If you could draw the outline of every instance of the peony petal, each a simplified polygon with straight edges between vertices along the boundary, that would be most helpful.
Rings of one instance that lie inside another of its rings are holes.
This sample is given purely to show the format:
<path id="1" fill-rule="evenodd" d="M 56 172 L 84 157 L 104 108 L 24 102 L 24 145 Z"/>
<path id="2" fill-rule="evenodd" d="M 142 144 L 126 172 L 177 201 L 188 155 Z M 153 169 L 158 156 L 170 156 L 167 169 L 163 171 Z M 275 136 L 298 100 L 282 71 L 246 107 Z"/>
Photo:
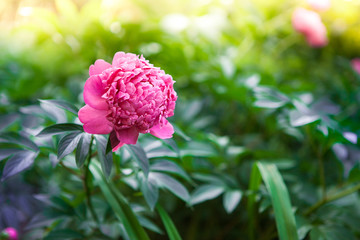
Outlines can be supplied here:
<path id="1" fill-rule="evenodd" d="M 117 137 L 120 142 L 120 143 L 127 144 L 136 144 L 139 135 L 139 131 L 134 127 L 132 127 L 130 128 L 118 130 L 116 131 Z"/>
<path id="2" fill-rule="evenodd" d="M 326 29 L 325 32 L 320 32 L 322 31 L 315 32 L 311 34 L 308 34 L 306 38 L 309 45 L 313 47 L 322 47 L 327 45 L 328 44 L 328 40 L 326 34 Z"/>
<path id="3" fill-rule="evenodd" d="M 115 152 L 119 149 L 125 144 L 120 142 L 120 143 L 111 150 L 114 152 Z"/>
<path id="4" fill-rule="evenodd" d="M 107 120 L 106 116 L 107 114 L 107 110 L 98 110 L 91 107 L 87 105 L 86 105 L 80 109 L 78 114 L 80 121 L 85 124 L 84 125 L 83 127 L 85 132 L 93 134 L 107 134 L 111 132 L 113 128 L 113 124 Z"/>
<path id="5" fill-rule="evenodd" d="M 112 65 L 114 66 L 118 66 L 119 62 L 122 61 L 123 61 L 123 60 L 126 55 L 126 53 L 122 52 L 117 52 L 114 56 L 112 61 Z"/>
<path id="6" fill-rule="evenodd" d="M 150 129 L 150 134 L 151 134 L 161 139 L 163 139 L 172 138 L 173 132 L 174 134 L 174 129 L 172 125 L 164 118 L 163 119 L 163 125 L 161 128 L 160 124 L 158 124 L 154 126 Z"/>
<path id="7" fill-rule="evenodd" d="M 5 239 L 14 240 L 18 240 L 18 235 L 17 230 L 11 227 L 9 227 L 5 229 L 4 228 L 3 233 L 7 233 L 8 234 L 8 238 Z"/>
<path id="8" fill-rule="evenodd" d="M 351 63 L 353 69 L 359 74 L 360 74 L 360 58 L 356 58 L 352 60 Z"/>
<path id="9" fill-rule="evenodd" d="M 105 110 L 98 110 L 93 108 L 88 105 L 86 105 L 80 109 L 78 113 L 79 120 L 83 123 L 86 123 L 98 118 L 105 119 L 107 122 L 106 117 L 107 111 Z"/>
<path id="10" fill-rule="evenodd" d="M 312 8 L 318 11 L 322 11 L 326 10 L 330 8 L 331 4 L 330 0 L 309 0 L 307 1 L 308 3 L 311 7 Z"/>
<path id="11" fill-rule="evenodd" d="M 297 8 L 293 13 L 292 18 L 292 22 L 294 29 L 305 36 L 309 45 L 313 47 L 322 47 L 328 44 L 327 31 L 325 26 L 323 23 L 319 14 L 313 11 L 302 8 Z"/>
<path id="12" fill-rule="evenodd" d="M 92 107 L 96 109 L 104 110 L 108 109 L 108 105 L 105 99 L 101 97 L 105 92 L 101 79 L 99 76 L 95 75 L 96 76 L 91 76 L 86 82 L 84 88 L 84 92 L 83 94 L 85 103 Z"/>
<path id="13" fill-rule="evenodd" d="M 292 18 L 292 23 L 295 30 L 301 33 L 306 34 L 310 33 L 317 30 L 318 26 L 319 26 L 323 25 L 319 14 L 313 11 L 299 7 L 298 6 L 293 13 Z"/>
<path id="14" fill-rule="evenodd" d="M 89 71 L 89 75 L 91 76 L 100 74 L 105 70 L 112 67 L 113 66 L 109 63 L 101 59 L 97 60 L 96 60 L 94 64 L 90 66 Z"/>

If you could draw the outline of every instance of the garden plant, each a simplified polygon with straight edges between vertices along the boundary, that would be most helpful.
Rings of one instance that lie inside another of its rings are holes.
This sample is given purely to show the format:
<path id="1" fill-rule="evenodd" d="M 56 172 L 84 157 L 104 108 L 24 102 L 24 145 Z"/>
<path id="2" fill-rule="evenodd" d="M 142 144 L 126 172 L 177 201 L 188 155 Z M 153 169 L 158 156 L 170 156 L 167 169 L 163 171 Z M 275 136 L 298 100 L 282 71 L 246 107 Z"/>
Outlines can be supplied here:
<path id="1" fill-rule="evenodd" d="M 238 239 L 261 240 L 360 240 L 360 143 L 360 1 L 331 0 L 183 0 L 88 0 L 5 0 L 0 2 L 0 134 L 0 240 L 113 239 L 137 240 L 156 239 L 185 240 Z"/>

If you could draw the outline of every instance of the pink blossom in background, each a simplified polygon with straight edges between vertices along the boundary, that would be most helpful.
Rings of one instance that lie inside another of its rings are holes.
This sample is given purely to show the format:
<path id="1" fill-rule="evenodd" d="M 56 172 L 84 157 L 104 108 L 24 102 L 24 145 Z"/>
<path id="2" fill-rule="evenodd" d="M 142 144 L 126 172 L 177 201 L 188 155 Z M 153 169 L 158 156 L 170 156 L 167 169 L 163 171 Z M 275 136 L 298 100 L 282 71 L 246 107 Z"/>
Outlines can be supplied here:
<path id="1" fill-rule="evenodd" d="M 319 14 L 313 11 L 302 8 L 297 8 L 294 12 L 292 16 L 292 23 L 295 30 L 305 36 L 307 41 L 310 46 L 315 47 L 322 47 L 328 44 L 327 31 L 325 26 L 322 22 Z"/>
<path id="2" fill-rule="evenodd" d="M 84 124 L 84 131 L 93 134 L 110 134 L 113 150 L 113 152 L 125 144 L 136 144 L 139 133 L 149 133 L 161 139 L 171 138 L 174 131 L 173 127 L 166 119 L 174 114 L 175 103 L 177 99 L 177 95 L 173 88 L 173 81 L 172 77 L 159 68 L 155 67 L 142 57 L 129 53 L 117 52 L 113 59 L 112 64 L 108 63 L 101 59 L 96 61 L 89 69 L 89 77 L 84 86 L 84 100 L 86 104 L 78 113 L 80 121 Z"/>
<path id="3" fill-rule="evenodd" d="M 359 74 L 360 74 L 360 58 L 356 58 L 352 60 L 351 63 L 352 67 L 354 70 L 355 71 Z"/>
<path id="4" fill-rule="evenodd" d="M 3 233 L 6 233 L 8 236 L 8 240 L 18 240 L 18 234 L 16 230 L 16 229 L 9 227 L 5 229 L 4 228 Z"/>
<path id="5" fill-rule="evenodd" d="M 331 4 L 330 0 L 307 0 L 308 4 L 310 5 L 312 9 L 319 11 L 324 11 L 330 8 Z"/>

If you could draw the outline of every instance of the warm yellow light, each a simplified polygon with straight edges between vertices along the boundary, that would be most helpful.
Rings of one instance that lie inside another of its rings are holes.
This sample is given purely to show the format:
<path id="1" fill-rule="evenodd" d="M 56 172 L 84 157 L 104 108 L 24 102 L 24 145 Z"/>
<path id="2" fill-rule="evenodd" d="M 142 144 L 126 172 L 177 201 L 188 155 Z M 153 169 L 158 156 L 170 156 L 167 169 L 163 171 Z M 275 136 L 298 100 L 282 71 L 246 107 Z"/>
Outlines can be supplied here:
<path id="1" fill-rule="evenodd" d="M 24 16 L 26 17 L 31 15 L 33 11 L 33 8 L 31 7 L 21 7 L 18 11 L 19 15 Z"/>

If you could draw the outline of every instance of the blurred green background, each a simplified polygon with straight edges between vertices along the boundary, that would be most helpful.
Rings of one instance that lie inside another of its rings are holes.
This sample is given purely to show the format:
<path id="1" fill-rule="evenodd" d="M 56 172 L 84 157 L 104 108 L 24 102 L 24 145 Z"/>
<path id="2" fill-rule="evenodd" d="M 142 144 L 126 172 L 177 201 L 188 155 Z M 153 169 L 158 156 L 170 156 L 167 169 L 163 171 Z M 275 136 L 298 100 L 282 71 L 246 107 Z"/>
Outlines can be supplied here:
<path id="1" fill-rule="evenodd" d="M 300 35 L 294 32 L 291 25 L 291 15 L 295 7 L 307 5 L 305 1 L 266 0 L 179 1 L 103 0 L 86 1 L 65 0 L 59 1 L 41 0 L 3 0 L 0 4 L 0 17 L 1 38 L 0 42 L 1 94 L 14 103 L 34 100 L 43 97 L 63 97 L 73 100 L 80 100 L 81 83 L 87 79 L 86 70 L 98 57 L 109 61 L 116 51 L 122 51 L 142 54 L 156 66 L 160 67 L 173 76 L 177 82 L 176 86 L 182 98 L 195 95 L 201 97 L 208 94 L 225 95 L 229 98 L 237 98 L 236 86 L 242 76 L 257 74 L 261 77 L 261 83 L 280 87 L 286 91 L 305 90 L 326 92 L 336 86 L 347 73 L 336 66 L 342 65 L 341 59 L 350 59 L 360 55 L 359 1 L 333 0 L 331 9 L 321 14 L 329 32 L 330 44 L 323 49 L 311 49 Z M 337 80 L 329 79 L 334 74 Z"/>
<path id="2" fill-rule="evenodd" d="M 360 102 L 360 77 L 351 67 L 350 60 L 360 56 L 360 0 L 332 0 L 330 10 L 319 12 L 328 32 L 329 44 L 322 48 L 310 48 L 302 35 L 295 32 L 291 24 L 291 15 L 296 7 L 310 8 L 305 1 L 283 0 L 151 0 L 1 0 L 0 5 L 0 115 L 19 111 L 26 114 L 24 106 L 36 104 L 38 99 L 63 99 L 75 103 L 79 107 L 83 106 L 82 90 L 88 75 L 88 67 L 100 58 L 110 62 L 115 52 L 120 51 L 141 54 L 153 64 L 172 76 L 176 82 L 174 86 L 179 96 L 175 116 L 171 120 L 195 141 L 188 143 L 175 138 L 181 151 L 187 151 L 180 164 L 192 177 L 199 173 L 221 178 L 231 186 L 242 191 L 245 197 L 249 183 L 250 165 L 255 160 L 265 159 L 292 165 L 281 169 L 295 208 L 302 210 L 315 202 L 321 183 L 318 177 L 318 158 L 325 159 L 326 182 L 330 186 L 343 186 L 360 180 L 359 162 L 360 156 L 360 145 L 348 133 L 359 135 Z M 190 209 L 174 200 L 168 209 L 185 239 L 242 239 L 249 218 L 244 211 L 244 203 L 230 216 L 218 207 L 222 204 L 218 199 Z M 306 218 L 313 230 L 311 239 L 333 239 L 316 237 L 325 229 L 334 230 L 334 222 L 351 233 L 351 239 L 360 239 L 359 229 L 347 222 L 346 218 L 360 224 L 359 196 L 345 203 L 347 212 L 340 203 L 331 211 L 326 209 L 315 217 Z M 258 239 L 277 239 L 272 213 L 269 209 L 269 197 L 262 188 Z M 339 212 L 345 215 L 341 220 L 327 214 Z M 33 179 L 25 181 L 36 185 L 44 184 Z M 59 180 L 45 174 L 41 178 Z M 346 151 L 346 157 L 339 152 Z M 198 230 L 207 227 L 205 232 Z"/>

